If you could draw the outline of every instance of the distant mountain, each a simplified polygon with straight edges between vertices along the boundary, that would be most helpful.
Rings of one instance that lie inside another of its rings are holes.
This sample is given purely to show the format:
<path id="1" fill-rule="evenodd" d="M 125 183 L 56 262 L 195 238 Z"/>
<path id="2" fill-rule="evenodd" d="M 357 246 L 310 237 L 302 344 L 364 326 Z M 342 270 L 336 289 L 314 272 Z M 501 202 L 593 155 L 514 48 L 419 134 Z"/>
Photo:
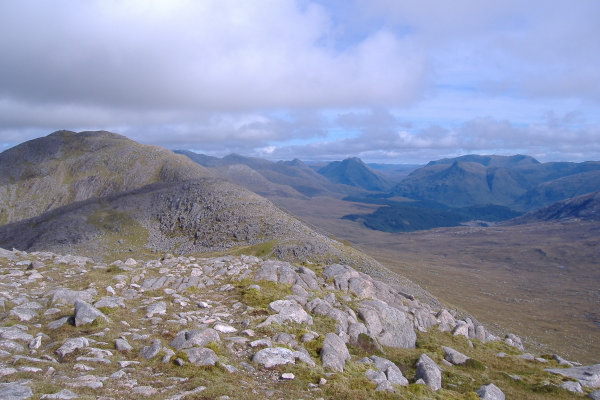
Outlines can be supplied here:
<path id="1" fill-rule="evenodd" d="M 512 168 L 522 166 L 538 165 L 540 162 L 531 156 L 523 155 L 504 156 L 492 155 L 479 155 L 474 154 L 470 155 L 466 155 L 454 158 L 447 158 L 429 162 L 427 166 L 437 165 L 452 164 L 456 162 L 470 162 L 479 164 L 488 167 L 493 167 Z"/>
<path id="2" fill-rule="evenodd" d="M 434 201 L 454 207 L 461 207 L 490 204 L 501 205 L 523 211 L 531 210 L 548 205 L 560 200 L 600 189 L 600 162 L 568 163 L 541 163 L 528 156 L 490 156 L 471 155 L 450 159 L 446 159 L 430 162 L 424 167 L 416 170 L 392 189 L 391 194 L 419 200 L 427 200 Z"/>
<path id="3" fill-rule="evenodd" d="M 355 188 L 334 184 L 299 160 L 273 162 L 259 158 L 247 157 L 235 154 L 231 154 L 222 158 L 217 158 L 182 150 L 176 150 L 175 152 L 186 156 L 201 165 L 210 168 L 219 176 L 240 185 L 261 195 L 268 196 L 298 197 L 331 196 L 337 197 L 341 194 L 349 194 L 355 192 Z M 257 173 L 266 179 L 258 184 Z M 244 165 L 248 168 L 240 168 Z"/>
<path id="4" fill-rule="evenodd" d="M 600 221 L 600 191 L 597 191 L 558 202 L 550 206 L 529 213 L 511 220 L 506 223 L 508 225 L 517 225 L 529 223 L 544 222 L 560 222 L 577 220 L 580 221 Z"/>
<path id="5" fill-rule="evenodd" d="M 371 191 L 384 191 L 390 189 L 394 184 L 369 167 L 358 158 L 354 157 L 339 161 L 332 162 L 318 170 L 318 173 L 324 176 L 330 181 L 334 183 L 343 184 L 360 188 Z"/>
<path id="6" fill-rule="evenodd" d="M 47 136 L 26 142 L 0 153 L 0 224 L 22 220 L 70 203 L 96 197 L 101 197 L 138 188 L 156 182 L 174 182 L 211 176 L 209 171 L 185 158 L 163 148 L 139 144 L 120 135 L 108 132 L 83 132 L 59 131 Z"/>

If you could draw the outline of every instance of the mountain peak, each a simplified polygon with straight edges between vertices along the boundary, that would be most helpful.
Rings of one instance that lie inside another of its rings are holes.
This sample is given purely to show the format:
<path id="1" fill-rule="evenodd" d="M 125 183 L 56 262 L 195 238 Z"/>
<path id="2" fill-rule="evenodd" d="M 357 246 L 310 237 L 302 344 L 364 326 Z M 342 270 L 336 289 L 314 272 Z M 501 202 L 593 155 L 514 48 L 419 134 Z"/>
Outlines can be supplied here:
<path id="1" fill-rule="evenodd" d="M 389 189 L 392 185 L 384 178 L 365 164 L 360 158 L 354 157 L 339 161 L 332 162 L 316 171 L 330 180 L 331 182 L 353 186 L 368 190 L 377 191 L 383 191 Z"/>

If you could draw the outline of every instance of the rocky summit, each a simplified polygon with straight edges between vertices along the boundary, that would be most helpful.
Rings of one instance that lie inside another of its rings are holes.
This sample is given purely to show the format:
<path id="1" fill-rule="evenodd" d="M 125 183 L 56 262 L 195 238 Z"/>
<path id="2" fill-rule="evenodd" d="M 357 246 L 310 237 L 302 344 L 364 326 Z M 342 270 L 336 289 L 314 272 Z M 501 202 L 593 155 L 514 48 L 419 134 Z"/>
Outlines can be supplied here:
<path id="1" fill-rule="evenodd" d="M 341 399 L 577 399 L 587 394 L 593 399 L 600 384 L 599 366 L 583 367 L 555 355 L 527 353 L 516 335 L 496 336 L 472 319 L 447 309 L 433 307 L 395 287 L 340 264 L 293 263 L 242 255 L 211 258 L 165 255 L 157 259 L 127 259 L 102 264 L 85 257 L 44 252 L 0 251 L 0 399 Z"/>

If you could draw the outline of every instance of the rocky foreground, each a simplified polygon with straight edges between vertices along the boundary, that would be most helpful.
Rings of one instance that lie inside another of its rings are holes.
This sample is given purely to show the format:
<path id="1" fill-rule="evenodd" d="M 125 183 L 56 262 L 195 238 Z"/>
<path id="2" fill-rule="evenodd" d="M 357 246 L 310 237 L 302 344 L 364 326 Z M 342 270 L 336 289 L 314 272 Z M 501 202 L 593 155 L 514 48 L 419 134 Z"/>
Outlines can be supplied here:
<path id="1" fill-rule="evenodd" d="M 100 265 L 88 258 L 42 252 L 0 251 L 0 383 L 0 399 L 174 399 L 317 399 L 321 398 L 386 399 L 511 399 L 600 398 L 600 366 L 577 366 L 557 355 L 534 355 L 526 353 L 519 338 L 510 334 L 501 339 L 468 318 L 460 319 L 454 312 L 429 306 L 393 287 L 343 265 L 299 265 L 247 256 L 210 258 L 164 256 L 159 260 L 142 261 L 131 259 Z"/>

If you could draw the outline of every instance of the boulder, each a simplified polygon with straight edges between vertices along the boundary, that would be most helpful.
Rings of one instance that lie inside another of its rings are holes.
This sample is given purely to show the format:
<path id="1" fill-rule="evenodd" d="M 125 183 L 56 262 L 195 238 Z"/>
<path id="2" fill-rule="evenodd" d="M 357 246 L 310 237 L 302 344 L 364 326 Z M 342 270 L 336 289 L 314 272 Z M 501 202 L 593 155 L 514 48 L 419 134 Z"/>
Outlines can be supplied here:
<path id="1" fill-rule="evenodd" d="M 383 301 L 377 300 L 366 300 L 359 303 L 358 310 L 358 315 L 364 322 L 370 336 L 377 339 L 379 343 L 385 346 L 397 348 L 414 348 L 416 343 L 416 336 L 412 323 L 408 317 L 407 313 L 389 305 Z"/>
<path id="2" fill-rule="evenodd" d="M 582 385 L 578 382 L 571 381 L 567 381 L 560 384 L 559 387 L 574 393 L 583 393 Z"/>
<path id="3" fill-rule="evenodd" d="M 201 348 L 196 347 L 183 350 L 186 354 L 190 363 L 201 366 L 214 366 L 218 361 L 218 357 L 214 351 L 210 349 L 206 348 Z"/>
<path id="4" fill-rule="evenodd" d="M 219 342 L 220 338 L 218 332 L 211 328 L 206 328 L 202 329 L 186 330 L 179 332 L 176 336 L 169 344 L 172 347 L 178 350 L 194 347 L 203 347 L 212 341 Z"/>
<path id="5" fill-rule="evenodd" d="M 423 353 L 418 360 L 416 366 L 416 372 L 415 379 L 417 380 L 422 379 L 426 385 L 435 391 L 439 390 L 441 387 L 441 370 L 437 365 L 430 357 Z"/>
<path id="6" fill-rule="evenodd" d="M 321 356 L 323 368 L 329 369 L 340 372 L 343 372 L 346 360 L 350 359 L 351 357 L 344 341 L 337 335 L 333 333 L 326 333 L 321 351 Z"/>
<path id="7" fill-rule="evenodd" d="M 79 326 L 92 323 L 98 318 L 107 321 L 108 319 L 106 316 L 90 304 L 84 301 L 76 300 L 74 304 L 75 312 L 75 326 Z"/>
<path id="8" fill-rule="evenodd" d="M 575 367 L 570 368 L 558 369 L 546 369 L 546 371 L 557 374 L 563 375 L 563 376 L 577 380 L 582 386 L 590 388 L 600 388 L 600 364 L 595 364 L 595 365 Z"/>
<path id="9" fill-rule="evenodd" d="M 145 359 L 151 359 L 158 355 L 162 348 L 162 345 L 160 340 L 158 339 L 154 339 L 150 345 L 142 347 L 140 351 L 140 355 Z"/>
<path id="10" fill-rule="evenodd" d="M 75 291 L 68 289 L 64 288 L 60 288 L 51 292 L 51 305 L 59 304 L 72 305 L 77 301 L 92 302 L 92 294 L 88 291 Z"/>
<path id="11" fill-rule="evenodd" d="M 295 364 L 295 359 L 294 352 L 289 349 L 281 347 L 272 347 L 260 350 L 252 356 L 252 361 L 258 364 L 260 364 L 268 368 L 279 365 L 290 364 Z"/>
<path id="12" fill-rule="evenodd" d="M 84 348 L 89 346 L 89 342 L 87 338 L 83 337 L 76 338 L 72 338 L 66 339 L 63 343 L 54 353 L 59 356 L 60 359 L 64 358 L 66 355 L 71 353 L 78 349 Z"/>
<path id="13" fill-rule="evenodd" d="M 505 396 L 503 392 L 496 386 L 492 383 L 486 385 L 482 385 L 476 392 L 479 398 L 483 400 L 505 400 Z"/>
<path id="14" fill-rule="evenodd" d="M 442 348 L 444 352 L 444 359 L 454 365 L 458 365 L 463 364 L 470 358 L 465 355 L 449 347 L 443 346 Z"/>
<path id="15" fill-rule="evenodd" d="M 262 327 L 270 325 L 272 323 L 284 324 L 285 322 L 290 321 L 300 324 L 305 323 L 311 325 L 313 324 L 313 319 L 302 307 L 299 303 L 294 300 L 277 300 L 269 304 L 269 310 L 279 313 L 270 316 L 262 323 L 257 326 Z"/>
<path id="16" fill-rule="evenodd" d="M 0 400 L 22 400 L 27 399 L 33 396 L 33 393 L 31 388 L 23 384 L 14 382 L 16 383 L 0 384 Z"/>
<path id="17" fill-rule="evenodd" d="M 595 390 L 597 391 L 590 392 L 588 395 L 589 398 L 595 400 L 600 400 L 600 390 Z"/>

